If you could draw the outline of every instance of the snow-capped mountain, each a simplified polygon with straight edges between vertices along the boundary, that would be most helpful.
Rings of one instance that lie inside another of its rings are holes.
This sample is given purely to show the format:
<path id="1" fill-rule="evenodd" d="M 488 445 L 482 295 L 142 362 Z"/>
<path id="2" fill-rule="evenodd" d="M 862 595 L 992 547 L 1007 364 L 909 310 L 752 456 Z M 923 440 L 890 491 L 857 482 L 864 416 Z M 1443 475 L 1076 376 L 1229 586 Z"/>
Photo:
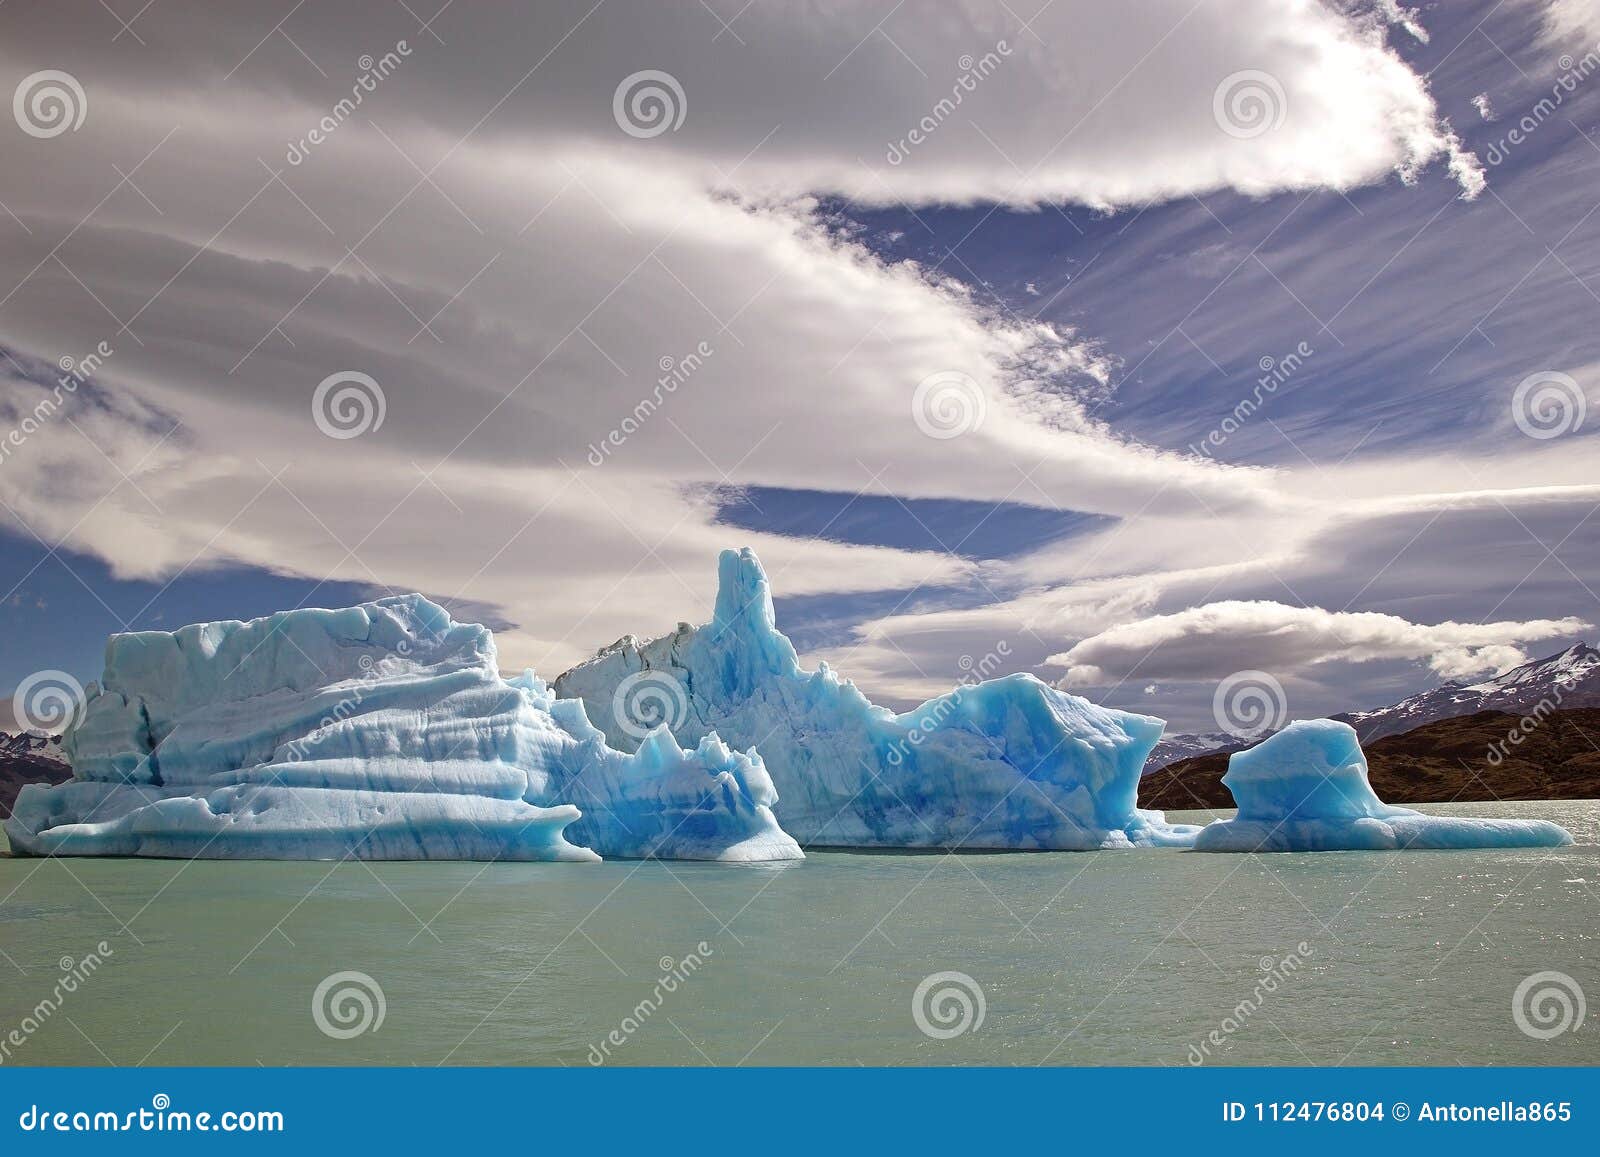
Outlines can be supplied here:
<path id="1" fill-rule="evenodd" d="M 1354 726 L 1363 744 L 1386 736 L 1404 733 L 1428 723 L 1487 710 L 1523 712 L 1543 702 L 1556 709 L 1600 708 L 1600 651 L 1581 642 L 1557 654 L 1536 660 L 1477 683 L 1448 682 L 1387 707 L 1331 716 Z M 1223 732 L 1199 734 L 1173 734 L 1165 736 L 1153 751 L 1142 774 L 1148 775 L 1180 760 L 1218 752 L 1227 753 L 1249 747 L 1266 738 L 1266 734 L 1242 738 Z"/>
<path id="2" fill-rule="evenodd" d="M 1600 707 L 1600 651 L 1581 642 L 1553 656 L 1535 660 L 1487 680 L 1469 684 L 1452 681 L 1384 708 L 1333 717 L 1354 725 L 1363 743 L 1408 731 L 1428 723 L 1485 710 L 1524 712 L 1545 701 L 1551 708 L 1568 709 Z"/>
<path id="3" fill-rule="evenodd" d="M 1266 733 L 1246 738 L 1225 732 L 1186 734 L 1182 733 L 1167 735 L 1156 745 L 1145 765 L 1143 774 L 1147 775 L 1177 761 L 1214 752 L 1231 752 L 1251 745 L 1266 737 Z"/>
<path id="4" fill-rule="evenodd" d="M 71 773 L 57 736 L 38 736 L 0 731 L 0 819 L 10 815 L 16 796 L 24 785 L 31 783 L 59 783 L 70 777 Z"/>
<path id="5" fill-rule="evenodd" d="M 63 764 L 67 762 L 61 747 L 59 736 L 40 736 L 24 733 L 15 735 L 0 730 L 0 759 L 26 759 L 47 760 Z"/>

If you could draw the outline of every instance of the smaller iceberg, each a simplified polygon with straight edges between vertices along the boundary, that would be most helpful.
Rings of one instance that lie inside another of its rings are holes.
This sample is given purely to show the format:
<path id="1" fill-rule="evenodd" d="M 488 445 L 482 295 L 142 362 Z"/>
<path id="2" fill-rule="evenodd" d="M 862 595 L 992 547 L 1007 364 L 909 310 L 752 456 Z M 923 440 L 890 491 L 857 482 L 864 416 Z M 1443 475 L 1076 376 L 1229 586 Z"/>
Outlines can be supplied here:
<path id="1" fill-rule="evenodd" d="M 1197 851 L 1246 852 L 1557 847 L 1573 843 L 1571 835 L 1560 826 L 1546 821 L 1512 819 L 1498 820 L 1431 816 L 1382 802 L 1370 786 L 1367 763 L 1353 727 L 1337 721 L 1323 719 L 1296 722 L 1251 749 L 1232 754 L 1224 781 L 1239 807 L 1235 819 L 1216 821 L 1202 829 L 1193 846 Z"/>

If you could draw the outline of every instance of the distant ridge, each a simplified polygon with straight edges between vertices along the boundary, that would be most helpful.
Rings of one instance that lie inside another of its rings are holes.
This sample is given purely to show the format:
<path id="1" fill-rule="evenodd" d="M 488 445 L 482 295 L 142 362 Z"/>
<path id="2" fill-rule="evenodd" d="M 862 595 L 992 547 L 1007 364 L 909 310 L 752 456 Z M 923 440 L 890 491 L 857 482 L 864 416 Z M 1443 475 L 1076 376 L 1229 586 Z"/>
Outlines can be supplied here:
<path id="1" fill-rule="evenodd" d="M 1493 678 L 1474 683 L 1448 682 L 1391 705 L 1367 711 L 1341 713 L 1331 717 L 1353 725 L 1363 745 L 1388 736 L 1406 733 L 1427 723 L 1487 711 L 1522 713 L 1544 703 L 1547 711 L 1600 708 L 1600 650 L 1580 642 L 1556 654 L 1528 662 Z M 1144 770 L 1145 777 L 1177 762 L 1214 753 L 1228 754 L 1254 745 L 1273 733 L 1269 731 L 1245 739 L 1227 733 L 1177 734 L 1164 737 L 1153 751 Z"/>
<path id="2" fill-rule="evenodd" d="M 1401 734 L 1384 736 L 1364 745 L 1373 789 L 1387 802 L 1401 804 L 1501 800 L 1587 799 L 1600 797 L 1600 709 L 1580 708 L 1529 715 L 1489 710 L 1430 722 Z M 1230 755 L 1216 752 L 1179 761 L 1143 777 L 1140 784 L 1139 806 L 1161 810 L 1234 807 L 1234 800 L 1220 779 L 1229 765 Z"/>
<path id="3" fill-rule="evenodd" d="M 1195 734 L 1179 733 L 1163 737 L 1153 750 L 1146 763 L 1143 775 L 1148 776 L 1163 767 L 1188 759 L 1219 752 L 1226 754 L 1252 746 L 1271 735 L 1271 730 L 1248 737 L 1242 737 L 1226 732 Z"/>
<path id="4" fill-rule="evenodd" d="M 61 783 L 71 777 L 71 770 L 61 750 L 58 737 L 0 732 L 0 819 L 9 816 L 16 797 L 22 786 L 32 782 Z"/>
<path id="5" fill-rule="evenodd" d="M 1581 642 L 1557 654 L 1524 664 L 1488 680 L 1470 684 L 1450 682 L 1387 707 L 1333 717 L 1354 725 L 1363 744 L 1388 736 L 1408 732 L 1426 723 L 1487 711 L 1522 713 L 1544 702 L 1548 709 L 1569 710 L 1600 707 L 1600 651 Z"/>

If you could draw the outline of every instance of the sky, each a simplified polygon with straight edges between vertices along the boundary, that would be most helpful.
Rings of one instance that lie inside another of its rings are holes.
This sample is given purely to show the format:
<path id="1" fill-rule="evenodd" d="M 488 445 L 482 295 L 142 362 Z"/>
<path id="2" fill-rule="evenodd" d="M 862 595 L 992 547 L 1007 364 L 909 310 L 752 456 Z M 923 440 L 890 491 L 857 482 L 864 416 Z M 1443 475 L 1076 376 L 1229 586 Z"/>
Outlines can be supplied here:
<path id="1" fill-rule="evenodd" d="M 1273 721 L 1379 706 L 1445 679 L 1474 679 L 1600 633 L 1600 4 L 1595 1 L 1021 0 L 958 3 L 581 0 L 512 7 L 390 0 L 353 4 L 11 1 L 0 8 L 0 90 L 13 92 L 0 182 L 0 689 L 49 670 L 93 680 L 106 635 L 419 590 L 497 631 L 502 667 L 554 676 L 626 632 L 645 637 L 709 617 L 719 550 L 751 545 L 770 573 L 781 627 L 881 702 L 908 708 L 973 671 L 1027 671 L 1096 701 L 1162 716 L 1179 732 L 1228 727 L 1227 690 L 1265 686 Z"/>

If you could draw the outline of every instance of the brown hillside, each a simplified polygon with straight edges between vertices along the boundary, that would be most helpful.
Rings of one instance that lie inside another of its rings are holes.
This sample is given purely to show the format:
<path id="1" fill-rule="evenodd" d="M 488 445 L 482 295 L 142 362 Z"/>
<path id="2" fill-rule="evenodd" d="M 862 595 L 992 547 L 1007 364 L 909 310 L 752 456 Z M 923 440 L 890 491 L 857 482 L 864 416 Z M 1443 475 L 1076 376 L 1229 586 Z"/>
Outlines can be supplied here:
<path id="1" fill-rule="evenodd" d="M 1557 711 L 1522 727 L 1525 717 L 1494 710 L 1429 723 L 1404 733 L 1379 739 L 1366 747 L 1371 784 L 1382 800 L 1397 804 L 1467 801 L 1600 798 L 1600 708 Z M 1180 761 L 1143 778 L 1139 794 L 1139 806 L 1164 810 L 1234 807 L 1231 795 L 1220 782 L 1230 757 L 1213 753 Z M 1513 734 L 1521 735 L 1521 743 L 1510 742 Z"/>

